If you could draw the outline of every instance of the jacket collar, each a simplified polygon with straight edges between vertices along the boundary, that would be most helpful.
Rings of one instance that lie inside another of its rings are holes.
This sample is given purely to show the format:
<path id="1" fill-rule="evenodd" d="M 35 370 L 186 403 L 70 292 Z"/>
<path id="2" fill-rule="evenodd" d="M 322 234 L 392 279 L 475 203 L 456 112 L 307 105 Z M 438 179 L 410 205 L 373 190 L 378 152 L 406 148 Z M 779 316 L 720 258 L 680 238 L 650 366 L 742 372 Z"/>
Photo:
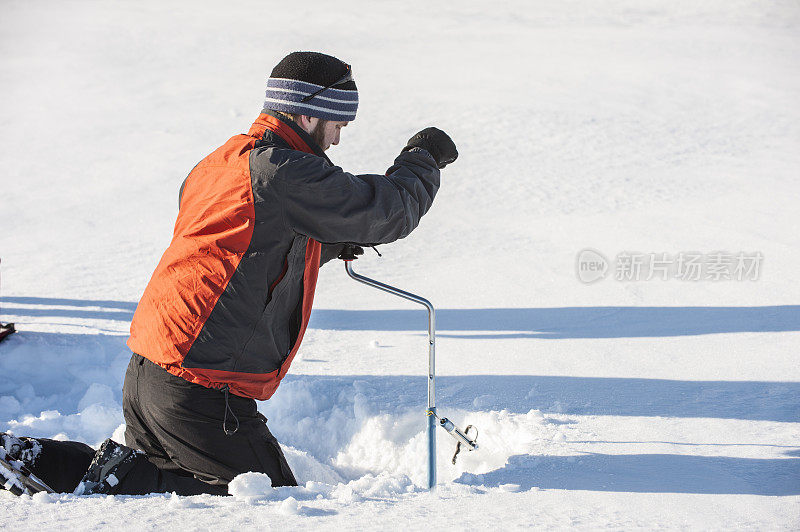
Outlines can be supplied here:
<path id="1" fill-rule="evenodd" d="M 294 122 L 285 119 L 273 111 L 264 109 L 251 127 L 248 135 L 258 138 L 270 144 L 284 144 L 289 148 L 313 154 L 323 158 L 329 163 L 333 165 L 324 152 L 311 136 L 307 133 Z"/>

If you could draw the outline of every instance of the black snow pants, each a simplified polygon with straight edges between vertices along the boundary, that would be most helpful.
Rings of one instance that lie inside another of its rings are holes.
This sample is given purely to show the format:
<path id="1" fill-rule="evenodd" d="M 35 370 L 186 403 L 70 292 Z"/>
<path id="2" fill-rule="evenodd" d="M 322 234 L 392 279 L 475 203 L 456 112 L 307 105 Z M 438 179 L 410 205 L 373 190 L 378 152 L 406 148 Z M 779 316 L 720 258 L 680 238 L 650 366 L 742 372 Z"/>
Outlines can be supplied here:
<path id="1" fill-rule="evenodd" d="M 271 478 L 273 486 L 297 486 L 295 478 L 276 439 L 267 428 L 265 416 L 257 412 L 256 401 L 197 385 L 175 376 L 138 354 L 133 354 L 127 370 L 123 390 L 123 408 L 126 424 L 125 440 L 127 446 L 144 451 L 151 467 L 136 468 L 120 483 L 120 490 L 133 490 L 139 493 L 176 491 L 179 495 L 200 493 L 227 494 L 227 484 L 238 474 L 251 471 L 265 473 Z"/>
<path id="2" fill-rule="evenodd" d="M 114 494 L 140 494 L 174 492 L 180 495 L 210 494 L 227 495 L 227 484 L 238 474 L 251 471 L 265 473 L 271 478 L 273 486 L 298 485 L 276 438 L 267 429 L 266 418 L 257 411 L 255 401 L 194 384 L 173 375 L 138 354 L 133 354 L 126 373 L 123 391 L 123 410 L 126 423 L 125 445 L 145 452 L 115 488 Z M 33 469 L 45 482 L 50 481 L 58 485 L 57 491 L 72 491 L 81 479 L 95 452 L 90 447 L 76 442 L 46 441 L 41 455 L 54 465 Z M 71 464 L 68 472 L 63 469 L 59 456 Z"/>

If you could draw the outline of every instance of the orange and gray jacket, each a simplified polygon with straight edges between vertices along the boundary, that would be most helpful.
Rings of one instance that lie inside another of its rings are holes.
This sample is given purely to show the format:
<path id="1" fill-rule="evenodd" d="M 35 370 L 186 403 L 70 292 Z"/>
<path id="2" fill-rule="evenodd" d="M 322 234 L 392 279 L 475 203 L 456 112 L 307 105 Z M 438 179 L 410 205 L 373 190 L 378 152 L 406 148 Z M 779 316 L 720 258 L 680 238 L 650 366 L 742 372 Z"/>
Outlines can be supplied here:
<path id="1" fill-rule="evenodd" d="M 199 163 L 186 178 L 181 190 L 180 206 L 172 241 L 159 262 L 133 316 L 128 347 L 175 375 L 207 387 L 226 390 L 241 396 L 263 400 L 271 397 L 298 350 L 308 323 L 320 264 L 334 258 L 344 242 L 367 244 L 388 243 L 409 235 L 430 207 L 439 186 L 439 171 L 433 158 L 425 150 L 415 149 L 400 154 L 385 175 L 353 175 L 332 164 L 312 138 L 292 122 L 284 121 L 271 111 L 263 111 L 247 134 L 236 135 Z"/>

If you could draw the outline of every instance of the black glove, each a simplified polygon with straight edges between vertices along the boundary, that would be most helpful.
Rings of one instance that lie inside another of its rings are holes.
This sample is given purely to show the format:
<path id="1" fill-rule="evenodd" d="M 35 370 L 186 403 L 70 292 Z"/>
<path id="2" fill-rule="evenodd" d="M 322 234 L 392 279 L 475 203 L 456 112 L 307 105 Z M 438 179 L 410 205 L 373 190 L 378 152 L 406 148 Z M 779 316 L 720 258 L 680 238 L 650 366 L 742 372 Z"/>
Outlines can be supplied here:
<path id="1" fill-rule="evenodd" d="M 338 254 L 338 258 L 344 260 L 352 260 L 356 259 L 358 255 L 363 255 L 364 251 L 362 247 L 358 245 L 354 244 L 344 244 L 341 249 L 340 253 Z"/>
<path id="2" fill-rule="evenodd" d="M 414 135 L 408 142 L 406 146 L 402 151 L 404 152 L 416 147 L 422 148 L 429 152 L 435 160 L 439 169 L 443 168 L 457 159 L 458 155 L 457 149 L 453 141 L 445 132 L 434 127 L 428 127 Z"/>

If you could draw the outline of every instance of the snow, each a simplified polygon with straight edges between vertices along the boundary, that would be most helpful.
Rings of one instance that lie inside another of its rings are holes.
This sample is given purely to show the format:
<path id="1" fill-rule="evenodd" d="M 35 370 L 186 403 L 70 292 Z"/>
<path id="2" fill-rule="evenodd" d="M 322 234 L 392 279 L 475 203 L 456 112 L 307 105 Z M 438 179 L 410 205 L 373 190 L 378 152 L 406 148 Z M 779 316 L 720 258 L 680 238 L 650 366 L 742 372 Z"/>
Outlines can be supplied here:
<path id="1" fill-rule="evenodd" d="M 242 498 L 248 500 L 266 497 L 272 491 L 272 485 L 271 480 L 268 475 L 256 472 L 251 472 L 238 475 L 228 486 L 229 494 L 237 498 Z"/>
<path id="2" fill-rule="evenodd" d="M 351 281 L 336 262 L 322 268 L 310 328 L 290 373 L 272 399 L 259 405 L 301 485 L 274 489 L 263 475 L 248 472 L 231 483 L 231 497 L 37 495 L 19 498 L 0 491 L 0 527 L 12 529 L 95 528 L 252 528 L 353 529 L 453 527 L 459 528 L 796 529 L 800 526 L 800 287 L 796 277 L 800 151 L 800 9 L 795 2 L 630 0 L 547 2 L 369 3 L 357 2 L 274 4 L 244 0 L 233 6 L 202 2 L 5 2 L 0 8 L 0 164 L 0 318 L 20 330 L 0 344 L 0 432 L 84 441 L 96 447 L 109 436 L 122 443 L 121 385 L 128 359 L 125 337 L 136 303 L 171 235 L 180 183 L 195 163 L 257 117 L 268 71 L 289 50 L 322 50 L 351 62 L 360 93 L 359 115 L 328 154 L 350 172 L 383 172 L 413 132 L 433 124 L 453 135 L 461 158 L 443 172 L 443 185 L 431 211 L 410 237 L 359 258 L 355 271 L 424 296 L 437 306 L 437 397 L 440 416 L 479 428 L 478 449 L 451 460 L 456 442 L 438 431 L 439 488 L 433 495 L 425 490 L 426 317 L 419 307 Z M 765 258 L 757 281 L 617 281 L 612 275 L 587 285 L 576 277 L 576 257 L 587 248 L 613 260 L 619 253 L 760 252 Z"/>

